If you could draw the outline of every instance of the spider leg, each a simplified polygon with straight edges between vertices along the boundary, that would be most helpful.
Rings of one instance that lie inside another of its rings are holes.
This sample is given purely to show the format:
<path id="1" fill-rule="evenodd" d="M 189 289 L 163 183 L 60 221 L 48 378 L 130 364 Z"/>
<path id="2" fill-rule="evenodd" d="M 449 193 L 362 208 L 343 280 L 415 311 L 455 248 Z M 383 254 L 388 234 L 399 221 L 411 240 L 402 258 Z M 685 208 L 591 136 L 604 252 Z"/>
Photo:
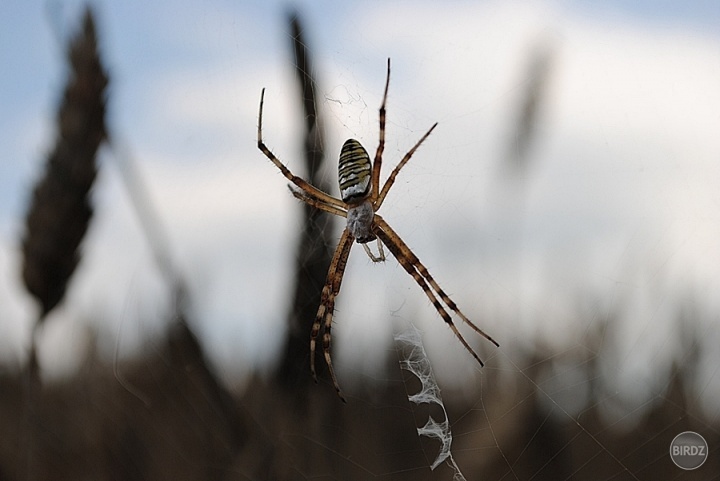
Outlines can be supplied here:
<path id="1" fill-rule="evenodd" d="M 397 246 L 417 270 L 427 281 L 433 289 L 450 309 L 460 316 L 462 320 L 480 335 L 499 347 L 499 343 L 473 323 L 460 311 L 458 307 L 442 289 L 437 283 L 426 268 L 399 236 L 389 225 L 383 218 L 376 214 L 375 221 L 388 236 L 393 239 Z"/>
<path id="2" fill-rule="evenodd" d="M 481 366 L 485 366 L 483 362 L 477 354 L 468 343 L 454 324 L 451 317 L 432 291 L 412 260 L 408 258 L 401 247 L 391 235 L 378 228 L 375 234 L 383 241 L 396 258 L 402 267 L 410 274 L 432 303 L 436 310 L 451 329 L 454 334 L 465 348 L 476 360 Z"/>
<path id="3" fill-rule="evenodd" d="M 390 250 L 398 261 L 420 286 L 433 304 L 440 315 L 448 324 L 462 344 L 482 366 L 483 362 L 468 344 L 457 329 L 447 313 L 429 288 L 429 284 L 442 301 L 476 332 L 492 343 L 499 347 L 498 343 L 463 314 L 452 299 L 442 289 L 417 257 L 383 218 L 376 214 L 375 221 L 378 228 L 375 233 Z"/>
<path id="4" fill-rule="evenodd" d="M 265 89 L 263 88 L 260 101 L 257 139 L 257 143 L 259 150 L 278 167 L 282 174 L 291 182 L 305 193 L 309 197 L 317 199 L 334 206 L 340 207 L 344 207 L 344 203 L 339 199 L 337 199 L 323 192 L 310 184 L 306 181 L 299 177 L 294 175 L 270 150 L 264 143 L 262 139 L 262 119 Z"/>
<path id="5" fill-rule="evenodd" d="M 362 244 L 363 247 L 367 255 L 373 263 L 383 262 L 386 260 L 382 244 L 378 239 L 377 243 L 379 255 L 377 256 L 374 255 L 371 250 L 366 243 Z"/>
<path id="6" fill-rule="evenodd" d="M 347 211 L 330 204 L 328 204 L 320 200 L 310 196 L 304 191 L 296 187 L 292 184 L 287 184 L 294 197 L 315 208 L 342 217 L 347 217 Z"/>
<path id="7" fill-rule="evenodd" d="M 387 194 L 394 183 L 396 177 L 402 168 L 410 159 L 415 152 L 435 128 L 438 124 L 436 122 L 410 150 L 406 154 L 393 170 L 383 186 L 382 190 L 374 203 L 375 210 L 378 210 L 382 204 Z"/>
<path id="8" fill-rule="evenodd" d="M 333 315 L 335 298 L 339 293 L 348 257 L 350 253 L 354 238 L 350 235 L 350 231 L 345 229 L 338 244 L 329 268 L 326 281 L 321 294 L 321 302 L 311 331 L 310 350 L 310 367 L 313 378 L 317 383 L 315 368 L 315 350 L 321 324 L 324 320 L 324 331 L 322 340 L 324 355 L 333 384 L 339 397 L 346 402 L 341 392 L 332 364 L 330 352 L 332 319 Z"/>
<path id="9" fill-rule="evenodd" d="M 386 107 L 386 102 L 388 93 L 390 76 L 390 58 L 388 58 L 387 67 L 387 74 L 385 87 L 382 102 L 379 111 L 379 142 L 374 159 L 371 180 L 371 198 L 374 202 L 378 195 L 380 186 L 379 183 L 380 173 L 385 142 Z"/>

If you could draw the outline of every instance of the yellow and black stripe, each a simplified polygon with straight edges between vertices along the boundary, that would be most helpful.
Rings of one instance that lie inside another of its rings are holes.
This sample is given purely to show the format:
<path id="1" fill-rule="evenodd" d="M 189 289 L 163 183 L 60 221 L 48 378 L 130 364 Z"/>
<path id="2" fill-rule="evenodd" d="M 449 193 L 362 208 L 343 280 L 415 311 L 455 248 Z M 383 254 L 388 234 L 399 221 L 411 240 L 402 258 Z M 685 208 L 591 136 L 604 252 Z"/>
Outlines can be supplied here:
<path id="1" fill-rule="evenodd" d="M 341 150 L 339 161 L 339 169 L 338 176 L 340 191 L 342 200 L 347 203 L 351 203 L 367 196 L 370 190 L 370 185 L 372 166 L 368 153 L 360 143 L 354 139 L 349 139 L 344 144 Z"/>

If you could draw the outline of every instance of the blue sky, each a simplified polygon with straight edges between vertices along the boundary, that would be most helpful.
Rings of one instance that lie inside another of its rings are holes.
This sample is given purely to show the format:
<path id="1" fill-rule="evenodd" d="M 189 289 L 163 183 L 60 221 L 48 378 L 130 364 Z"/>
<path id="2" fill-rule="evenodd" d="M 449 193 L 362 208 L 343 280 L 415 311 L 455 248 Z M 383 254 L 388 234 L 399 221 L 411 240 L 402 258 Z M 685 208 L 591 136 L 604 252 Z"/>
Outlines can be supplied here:
<path id="1" fill-rule="evenodd" d="M 569 7 L 583 10 L 588 14 L 592 13 L 605 14 L 627 17 L 644 24 L 654 23 L 668 25 L 686 25 L 692 29 L 713 29 L 720 17 L 720 6 L 712 0 L 685 2 L 674 0 L 635 0 L 631 1 L 615 0 L 604 2 L 597 2 L 590 0 L 577 0 L 564 3 Z"/>
<path id="2" fill-rule="evenodd" d="M 337 151 L 345 138 L 356 137 L 371 150 L 377 141 L 377 116 L 387 57 L 392 57 L 386 165 L 393 165 L 435 120 L 440 125 L 404 171 L 382 211 L 458 304 L 505 345 L 521 344 L 534 336 L 559 344 L 590 330 L 611 311 L 628 317 L 620 333 L 623 361 L 616 380 L 620 386 L 637 384 L 649 359 L 663 367 L 677 352 L 658 354 L 677 334 L 673 322 L 679 302 L 691 295 L 713 317 L 720 311 L 711 289 L 719 287 L 717 208 L 720 39 L 711 27 L 720 14 L 712 2 L 565 2 L 307 2 L 298 7 L 307 28 L 318 78 L 329 152 Z M 110 73 L 110 125 L 120 147 L 133 153 L 173 243 L 173 254 L 191 284 L 202 322 L 198 329 L 226 371 L 269 367 L 282 338 L 298 211 L 281 177 L 254 146 L 258 96 L 266 88 L 265 136 L 269 145 L 291 169 L 297 168 L 299 121 L 284 2 L 97 2 L 102 51 Z M 79 2 L 17 2 L 0 6 L 0 57 L 5 73 L 0 79 L 0 316 L 7 362 L 22 360 L 34 309 L 18 281 L 18 248 L 26 199 L 53 140 L 53 117 L 65 71 L 60 53 L 78 18 Z M 139 348 L 138 340 L 161 328 L 165 294 L 108 151 L 104 152 L 95 197 L 99 212 L 86 244 L 84 258 L 65 304 L 43 334 L 45 363 L 71 371 L 75 357 L 59 346 L 81 346 L 87 323 L 100 329 L 104 350 Z M 433 338 L 429 350 L 439 372 L 475 368 L 460 350 L 447 349 L 455 342 L 418 289 L 394 261 L 375 267 L 359 249 L 353 252 L 336 317 L 338 342 L 361 346 L 338 354 L 340 368 L 370 373 L 375 366 L 359 351 L 391 345 L 393 322 L 414 321 Z M 554 54 L 546 104 L 526 178 L 514 183 L 498 174 L 523 87 L 527 84 L 527 54 L 537 42 L 547 42 Z M 595 306 L 588 318 L 577 323 L 578 299 L 592 299 Z M 720 391 L 717 373 L 708 372 L 708 386 Z M 707 339 L 717 340 L 718 329 L 704 326 Z M 334 184 L 335 166 L 331 161 L 325 176 Z"/>

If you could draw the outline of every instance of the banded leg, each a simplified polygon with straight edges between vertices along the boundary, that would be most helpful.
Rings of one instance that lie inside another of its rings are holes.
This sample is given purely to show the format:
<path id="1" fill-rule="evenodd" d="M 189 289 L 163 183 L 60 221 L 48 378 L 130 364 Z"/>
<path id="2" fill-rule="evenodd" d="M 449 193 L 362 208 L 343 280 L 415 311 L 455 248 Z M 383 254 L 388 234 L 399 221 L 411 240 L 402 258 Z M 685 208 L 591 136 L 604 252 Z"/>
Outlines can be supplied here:
<path id="1" fill-rule="evenodd" d="M 430 300 L 437 311 L 453 332 L 465 348 L 476 360 L 483 367 L 484 363 L 467 342 L 455 325 L 450 316 L 443 306 L 435 296 L 425 280 L 408 258 L 404 254 L 401 248 L 396 244 L 394 239 L 379 228 L 376 234 L 383 241 L 396 258 L 402 267 L 410 274 Z"/>
<path id="2" fill-rule="evenodd" d="M 371 188 L 372 186 L 371 197 L 374 203 L 378 196 L 380 187 L 379 182 L 383 150 L 384 152 L 385 138 L 386 112 L 386 102 L 388 93 L 390 76 L 390 58 L 388 58 L 387 67 L 387 74 L 385 87 L 382 102 L 379 111 L 379 142 L 373 163 L 373 167 L 371 181 Z"/>
<path id="3" fill-rule="evenodd" d="M 377 211 L 382 204 L 387 194 L 394 183 L 395 179 L 402 168 L 410 159 L 414 153 L 425 140 L 428 137 L 438 124 L 437 121 L 407 153 L 393 170 L 383 186 L 382 190 L 374 203 L 374 209 Z"/>
<path id="4" fill-rule="evenodd" d="M 292 184 L 287 184 L 293 196 L 299 200 L 315 208 L 342 217 L 347 217 L 347 211 L 326 203 L 318 199 L 306 195 L 305 191 L 299 189 Z"/>
<path id="5" fill-rule="evenodd" d="M 344 203 L 340 200 L 333 197 L 325 193 L 313 186 L 303 179 L 293 174 L 270 150 L 264 143 L 262 139 L 262 119 L 265 89 L 263 89 L 261 95 L 259 111 L 259 116 L 257 138 L 257 143 L 259 150 L 278 167 L 281 172 L 287 179 L 304 192 L 307 196 L 324 202 L 328 204 L 343 208 L 345 207 Z"/>
<path id="6" fill-rule="evenodd" d="M 391 239 L 401 253 L 414 267 L 433 289 L 447 306 L 459 316 L 469 326 L 480 335 L 499 347 L 499 344 L 490 336 L 468 319 L 459 309 L 455 303 L 441 288 L 430 274 L 426 267 L 422 264 L 418 258 L 393 230 L 386 221 L 376 214 L 375 221 L 385 235 Z"/>
<path id="7" fill-rule="evenodd" d="M 332 364 L 330 352 L 332 319 L 335 299 L 339 292 L 347 262 L 354 238 L 350 234 L 349 230 L 345 229 L 338 244 L 329 268 L 326 281 L 321 294 L 321 302 L 311 331 L 310 350 L 310 366 L 313 379 L 317 382 L 315 367 L 315 354 L 316 342 L 321 323 L 324 323 L 324 331 L 322 340 L 324 356 L 336 391 L 339 397 L 346 402 L 340 390 Z"/>

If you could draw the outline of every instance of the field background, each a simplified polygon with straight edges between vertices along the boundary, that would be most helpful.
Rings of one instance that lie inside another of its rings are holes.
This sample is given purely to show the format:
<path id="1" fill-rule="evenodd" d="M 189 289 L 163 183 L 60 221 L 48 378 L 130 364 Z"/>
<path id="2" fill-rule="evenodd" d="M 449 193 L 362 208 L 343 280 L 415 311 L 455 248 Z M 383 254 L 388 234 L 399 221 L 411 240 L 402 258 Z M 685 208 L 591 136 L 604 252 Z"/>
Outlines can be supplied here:
<path id="1" fill-rule="evenodd" d="M 453 460 L 466 479 L 714 479 L 720 472 L 719 250 L 720 110 L 720 7 L 672 2 L 528 2 L 298 3 L 292 8 L 272 2 L 216 2 L 30 3 L 0 6 L 1 55 L 0 242 L 0 479 L 462 479 L 447 462 L 431 470 L 441 444 L 417 433 L 429 418 L 448 421 Z M 400 175 L 381 212 L 465 313 L 501 343 L 499 349 L 460 326 L 487 366 L 479 368 L 395 259 L 373 265 L 358 246 L 353 249 L 335 312 L 333 358 L 348 404 L 338 400 L 323 368 L 317 386 L 309 375 L 309 334 L 342 221 L 299 206 L 276 168 L 255 147 L 260 90 L 266 87 L 263 129 L 266 143 L 291 170 L 336 196 L 336 158 L 346 137 L 358 138 L 372 154 L 377 144 L 377 120 L 388 56 L 392 59 L 384 176 L 435 121 L 440 123 Z M 407 398 L 423 389 L 417 378 L 400 368 L 407 351 L 393 337 L 419 328 L 443 404 L 414 404 Z M 680 471 L 667 456 L 671 440 L 686 429 L 701 433 L 709 443 L 710 459 L 697 471 Z"/>

